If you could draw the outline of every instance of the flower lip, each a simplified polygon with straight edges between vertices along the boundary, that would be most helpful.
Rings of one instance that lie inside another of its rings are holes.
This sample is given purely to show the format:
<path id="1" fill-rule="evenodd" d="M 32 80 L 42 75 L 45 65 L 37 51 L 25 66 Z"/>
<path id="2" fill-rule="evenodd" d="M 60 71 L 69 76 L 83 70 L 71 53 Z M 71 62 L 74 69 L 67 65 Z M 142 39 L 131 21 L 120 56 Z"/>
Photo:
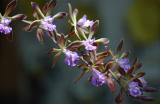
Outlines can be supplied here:
<path id="1" fill-rule="evenodd" d="M 68 66 L 72 66 L 73 67 L 77 65 L 77 61 L 79 60 L 79 55 L 75 52 L 71 52 L 73 51 L 67 50 L 65 48 L 64 52 L 66 56 L 65 58 L 65 62 Z"/>
<path id="2" fill-rule="evenodd" d="M 131 88 L 129 88 L 129 92 L 131 96 L 136 97 L 140 96 L 141 94 L 142 96 L 142 93 L 140 89 L 141 88 L 135 87 Z"/>
<path id="3" fill-rule="evenodd" d="M 80 19 L 79 19 L 77 24 L 81 27 L 84 28 L 88 27 L 92 27 L 94 23 L 93 21 L 87 20 L 87 16 L 85 15 Z"/>
<path id="4" fill-rule="evenodd" d="M 8 34 L 11 33 L 12 29 L 11 27 L 3 25 L 4 24 L 0 24 L 0 33 Z"/>
<path id="5" fill-rule="evenodd" d="M 138 96 L 142 95 L 142 91 L 141 91 L 139 86 L 138 83 L 138 82 L 133 81 L 129 83 L 128 86 L 128 90 L 130 95 L 134 97 L 138 97 Z"/>
<path id="6" fill-rule="evenodd" d="M 50 16 L 49 16 L 45 17 L 45 18 L 41 20 L 41 23 L 40 27 L 47 31 L 52 31 L 56 30 L 56 25 L 53 24 L 53 18 Z"/>
<path id="7" fill-rule="evenodd" d="M 91 81 L 92 85 L 96 86 L 97 87 L 104 85 L 106 82 L 106 76 L 104 74 L 93 68 L 92 71 L 92 76 Z"/>
<path id="8" fill-rule="evenodd" d="M 9 25 L 11 22 L 11 20 L 7 18 L 2 17 L 0 23 L 0 33 L 8 34 L 11 33 L 12 29 Z"/>
<path id="9" fill-rule="evenodd" d="M 124 69 L 125 72 L 129 72 L 128 71 L 131 67 L 129 61 L 129 59 L 127 58 L 119 58 L 121 59 L 116 59 L 116 61 L 122 69 Z"/>
<path id="10" fill-rule="evenodd" d="M 80 20 L 79 18 L 78 24 L 79 26 L 83 26 L 86 21 L 87 21 L 87 16 L 85 14 Z"/>
<path id="11" fill-rule="evenodd" d="M 88 39 L 82 42 L 82 43 L 85 47 L 86 50 L 91 51 L 96 50 L 98 48 L 92 44 L 95 42 L 95 39 Z"/>

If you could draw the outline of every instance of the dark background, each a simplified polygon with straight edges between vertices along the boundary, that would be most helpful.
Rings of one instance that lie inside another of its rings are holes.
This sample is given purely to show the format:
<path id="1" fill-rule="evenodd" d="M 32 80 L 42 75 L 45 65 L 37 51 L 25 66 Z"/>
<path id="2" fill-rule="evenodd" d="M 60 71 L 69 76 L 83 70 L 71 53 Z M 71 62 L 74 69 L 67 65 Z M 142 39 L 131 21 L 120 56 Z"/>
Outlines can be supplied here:
<path id="1" fill-rule="evenodd" d="M 87 75 L 76 84 L 72 83 L 80 71 L 77 68 L 73 69 L 66 66 L 63 61 L 63 57 L 59 60 L 54 68 L 51 68 L 52 56 L 51 58 L 48 54 L 49 49 L 53 47 L 53 43 L 46 35 L 45 40 L 43 45 L 38 42 L 36 38 L 35 31 L 31 32 L 25 32 L 22 28 L 25 24 L 21 22 L 13 22 L 14 36 L 14 41 L 9 41 L 1 35 L 0 38 L 0 104 L 9 104 L 13 103 L 20 104 L 114 104 L 114 98 L 116 94 L 111 93 L 106 86 L 99 88 L 92 86 L 87 80 Z M 137 56 L 143 64 L 142 70 L 147 73 L 145 77 L 149 85 L 159 89 L 160 87 L 160 28 L 160 0 L 57 0 L 57 4 L 56 8 L 51 12 L 54 14 L 60 11 L 68 11 L 67 4 L 69 1 L 72 4 L 73 8 L 78 8 L 80 13 L 79 12 L 79 17 L 86 13 L 90 20 L 91 19 L 95 20 L 98 19 L 100 20 L 100 26 L 98 31 L 94 37 L 106 37 L 110 39 L 110 45 L 113 49 L 118 43 L 121 39 L 124 39 L 125 43 L 126 50 L 129 50 L 132 54 L 130 58 L 132 59 Z M 30 0 L 18 0 L 18 6 L 14 13 L 23 13 L 27 15 L 29 20 L 31 19 L 32 11 L 30 4 Z M 66 25 L 67 19 L 55 21 L 59 31 L 66 33 L 68 25 Z M 134 100 L 128 97 L 125 97 L 123 104 L 145 104 L 147 103 Z M 147 104 L 160 104 L 160 95 L 158 91 L 157 93 L 148 95 L 155 97 L 155 101 Z M 10 0 L 0 0 L 0 10 L 3 14 L 6 5 Z M 46 1 L 44 0 L 34 0 L 41 5 Z"/>

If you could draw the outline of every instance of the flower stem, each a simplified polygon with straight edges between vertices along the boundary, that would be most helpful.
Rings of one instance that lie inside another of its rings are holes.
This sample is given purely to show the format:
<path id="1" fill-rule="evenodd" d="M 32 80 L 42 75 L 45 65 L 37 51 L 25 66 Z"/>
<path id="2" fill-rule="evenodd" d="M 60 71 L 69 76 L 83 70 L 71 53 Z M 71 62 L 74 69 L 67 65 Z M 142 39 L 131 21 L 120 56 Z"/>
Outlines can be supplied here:
<path id="1" fill-rule="evenodd" d="M 21 21 L 28 24 L 29 24 L 33 23 L 31 21 L 23 20 Z"/>

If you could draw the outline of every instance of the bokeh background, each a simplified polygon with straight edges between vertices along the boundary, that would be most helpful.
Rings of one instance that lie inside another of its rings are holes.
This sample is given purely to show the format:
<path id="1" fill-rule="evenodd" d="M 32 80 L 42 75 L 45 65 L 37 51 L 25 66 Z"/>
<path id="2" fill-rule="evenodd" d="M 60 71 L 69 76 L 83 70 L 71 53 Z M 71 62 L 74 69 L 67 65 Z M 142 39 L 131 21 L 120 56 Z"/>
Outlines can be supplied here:
<path id="1" fill-rule="evenodd" d="M 116 94 L 111 93 L 106 86 L 99 88 L 92 86 L 87 80 L 87 75 L 81 79 L 77 84 L 72 83 L 80 71 L 77 69 L 70 68 L 65 65 L 63 61 L 63 57 L 58 61 L 54 68 L 51 68 L 52 64 L 52 57 L 48 56 L 48 52 L 53 46 L 53 42 L 46 35 L 44 44 L 39 43 L 36 38 L 35 31 L 31 32 L 25 32 L 22 28 L 25 24 L 21 22 L 16 22 L 13 24 L 14 32 L 14 41 L 9 41 L 2 36 L 0 36 L 0 104 L 14 104 L 12 103 L 21 104 L 114 104 L 114 98 Z M 149 85 L 154 87 L 158 89 L 160 88 L 160 0 L 57 0 L 57 4 L 56 8 L 51 12 L 54 14 L 60 11 L 68 11 L 67 4 L 69 1 L 72 4 L 73 8 L 78 8 L 80 12 L 79 13 L 79 19 L 83 14 L 87 14 L 88 18 L 93 20 L 100 19 L 100 24 L 99 29 L 94 37 L 106 37 L 110 39 L 110 45 L 113 50 L 122 38 L 125 42 L 125 48 L 131 52 L 131 56 L 132 62 L 135 57 L 138 57 L 144 65 L 141 69 L 147 73 L 145 77 Z M 28 19 L 32 19 L 32 10 L 30 4 L 30 0 L 18 0 L 18 7 L 14 13 L 24 13 L 28 15 Z M 149 95 L 155 97 L 155 101 L 147 103 L 135 100 L 125 96 L 123 104 L 160 104 L 160 92 Z M 66 33 L 68 28 L 67 19 L 56 21 L 57 26 L 59 31 Z M 0 12 L 3 13 L 6 5 L 10 0 L 0 0 Z M 48 0 L 31 0 L 33 1 L 37 2 L 41 5 Z"/>

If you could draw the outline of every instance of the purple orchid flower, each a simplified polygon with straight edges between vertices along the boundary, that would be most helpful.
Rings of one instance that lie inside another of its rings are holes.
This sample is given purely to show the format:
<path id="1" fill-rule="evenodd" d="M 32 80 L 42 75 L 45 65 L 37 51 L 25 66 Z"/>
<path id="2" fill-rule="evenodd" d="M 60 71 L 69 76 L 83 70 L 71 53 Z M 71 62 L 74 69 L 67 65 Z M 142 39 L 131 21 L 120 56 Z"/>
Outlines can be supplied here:
<path id="1" fill-rule="evenodd" d="M 128 71 L 131 67 L 129 61 L 129 59 L 127 58 L 121 58 L 116 60 L 119 65 L 122 69 L 124 69 L 125 72 L 129 72 Z"/>
<path id="2" fill-rule="evenodd" d="M 93 68 L 92 71 L 92 76 L 91 81 L 92 85 L 93 85 L 97 87 L 101 86 L 106 83 L 106 76 L 104 74 Z"/>
<path id="3" fill-rule="evenodd" d="M 131 96 L 136 97 L 141 95 L 142 93 L 140 89 L 141 88 L 135 87 L 131 87 L 133 88 L 129 88 L 129 92 Z"/>
<path id="4" fill-rule="evenodd" d="M 96 50 L 98 48 L 95 46 L 93 46 L 93 44 L 95 41 L 95 39 L 88 39 L 82 42 L 82 43 L 85 47 L 86 50 L 91 51 Z"/>
<path id="5" fill-rule="evenodd" d="M 56 30 L 56 25 L 53 24 L 53 18 L 49 16 L 45 17 L 41 22 L 41 23 L 40 27 L 47 31 L 52 31 Z"/>
<path id="6" fill-rule="evenodd" d="M 11 33 L 12 29 L 9 25 L 11 22 L 11 20 L 7 18 L 2 18 L 0 22 L 0 33 L 8 34 Z"/>
<path id="7" fill-rule="evenodd" d="M 87 20 L 87 16 L 85 15 L 80 19 L 79 19 L 77 24 L 81 27 L 83 28 L 92 27 L 94 23 L 93 21 Z"/>
<path id="8" fill-rule="evenodd" d="M 68 66 L 72 66 L 72 67 L 77 65 L 77 61 L 79 60 L 79 55 L 75 52 L 73 52 L 69 50 L 65 50 L 64 52 L 66 56 L 65 61 L 65 62 Z"/>
<path id="9" fill-rule="evenodd" d="M 136 97 L 142 95 L 142 92 L 139 87 L 138 82 L 133 81 L 129 83 L 128 86 L 128 90 L 130 95 L 134 97 Z"/>

